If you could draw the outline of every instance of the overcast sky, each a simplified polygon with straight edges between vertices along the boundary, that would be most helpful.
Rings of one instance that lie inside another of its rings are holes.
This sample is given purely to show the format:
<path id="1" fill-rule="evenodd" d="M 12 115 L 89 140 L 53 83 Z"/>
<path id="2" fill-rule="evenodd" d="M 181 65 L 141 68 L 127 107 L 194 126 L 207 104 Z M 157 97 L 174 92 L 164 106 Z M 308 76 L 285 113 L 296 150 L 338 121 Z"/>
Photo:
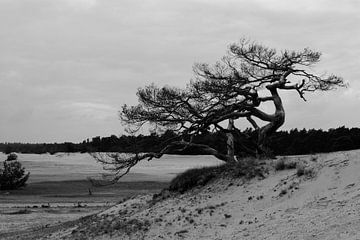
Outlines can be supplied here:
<path id="1" fill-rule="evenodd" d="M 282 129 L 299 128 L 319 128 L 326 129 L 339 126 L 360 127 L 360 0 L 305 0 L 299 1 L 281 0 L 182 0 L 176 1 L 160 0 L 0 0 L 0 142 L 49 142 L 78 141 L 98 135 L 105 136 L 122 134 L 123 130 L 118 117 L 118 111 L 123 104 L 137 104 L 136 89 L 153 82 L 159 85 L 185 86 L 192 76 L 192 65 L 196 62 L 213 63 L 224 55 L 229 44 L 245 37 L 275 48 L 300 50 L 307 47 L 323 52 L 322 61 L 317 67 L 317 71 L 339 74 L 350 84 L 349 88 L 326 93 L 307 95 L 308 102 L 302 102 L 295 93 L 281 93 L 284 99 L 287 116 L 286 122 Z"/>

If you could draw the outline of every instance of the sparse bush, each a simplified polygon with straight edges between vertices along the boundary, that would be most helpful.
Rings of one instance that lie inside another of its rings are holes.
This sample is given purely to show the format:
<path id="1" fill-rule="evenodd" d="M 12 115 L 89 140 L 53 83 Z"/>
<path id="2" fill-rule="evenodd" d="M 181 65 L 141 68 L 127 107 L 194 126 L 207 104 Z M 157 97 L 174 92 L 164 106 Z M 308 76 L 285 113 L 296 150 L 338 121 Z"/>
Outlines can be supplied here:
<path id="1" fill-rule="evenodd" d="M 297 176 L 301 176 L 304 175 L 305 171 L 305 165 L 301 164 L 299 164 L 296 169 L 297 171 L 296 172 Z"/>
<path id="2" fill-rule="evenodd" d="M 295 169 L 297 166 L 297 162 L 295 161 L 289 161 L 285 163 L 285 169 Z"/>
<path id="3" fill-rule="evenodd" d="M 171 191 L 183 193 L 188 190 L 198 186 L 203 186 L 218 175 L 220 170 L 225 165 L 221 165 L 221 166 L 210 167 L 206 167 L 190 169 L 180 174 L 173 179 L 170 184 L 169 189 Z"/>
<path id="4" fill-rule="evenodd" d="M 299 164 L 297 167 L 297 176 L 303 176 L 303 175 L 310 178 L 314 177 L 316 174 L 316 173 L 315 169 L 309 166 L 305 166 L 304 164 Z"/>
<path id="5" fill-rule="evenodd" d="M 275 170 L 280 171 L 280 170 L 284 170 L 285 168 L 285 160 L 284 158 L 280 158 L 280 159 L 276 161 L 275 166 Z"/>
<path id="6" fill-rule="evenodd" d="M 216 166 L 190 169 L 180 174 L 171 181 L 169 188 L 170 191 L 183 193 L 193 188 L 206 185 L 210 181 L 214 179 L 219 177 L 226 176 L 237 178 L 243 177 L 247 179 L 253 178 L 257 176 L 264 177 L 266 169 L 262 167 L 257 163 L 256 159 L 247 158 L 235 163 L 228 163 Z"/>
<path id="7" fill-rule="evenodd" d="M 309 168 L 305 168 L 304 175 L 310 178 L 315 177 L 316 173 L 317 172 L 313 169 L 315 168 L 313 168 L 307 167 Z"/>
<path id="8" fill-rule="evenodd" d="M 12 161 L 17 160 L 18 157 L 16 153 L 9 153 L 11 154 L 7 155 L 7 157 L 6 161 Z"/>
<path id="9" fill-rule="evenodd" d="M 313 155 L 312 155 L 310 159 L 310 160 L 314 162 L 317 161 L 318 157 L 319 156 Z"/>
<path id="10" fill-rule="evenodd" d="M 295 169 L 297 165 L 297 162 L 295 161 L 291 161 L 283 157 L 276 161 L 275 166 L 275 170 L 280 171 L 280 170 L 291 169 Z"/>
<path id="11" fill-rule="evenodd" d="M 8 190 L 17 189 L 26 185 L 26 181 L 28 180 L 30 173 L 25 174 L 25 168 L 23 167 L 22 166 L 20 162 L 16 161 L 4 161 L 3 164 L 3 169 L 0 169 L 0 190 Z"/>
<path id="12" fill-rule="evenodd" d="M 236 163 L 229 164 L 225 164 L 226 168 L 225 174 L 236 178 L 243 177 L 249 179 L 253 178 L 257 176 L 264 177 L 264 174 L 267 173 L 267 169 L 260 165 L 257 159 L 251 158 L 246 158 Z"/>

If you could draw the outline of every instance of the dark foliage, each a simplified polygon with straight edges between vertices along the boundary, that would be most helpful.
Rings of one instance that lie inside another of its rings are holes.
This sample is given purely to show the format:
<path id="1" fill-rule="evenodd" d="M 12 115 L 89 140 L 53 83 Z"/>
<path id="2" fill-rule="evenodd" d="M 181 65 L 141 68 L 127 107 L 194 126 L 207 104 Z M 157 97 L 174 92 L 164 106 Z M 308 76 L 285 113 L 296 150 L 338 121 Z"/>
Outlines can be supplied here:
<path id="1" fill-rule="evenodd" d="M 70 152 L 144 152 L 157 151 L 163 148 L 169 140 L 177 136 L 171 131 L 166 131 L 163 135 L 150 134 L 152 135 L 127 136 L 124 135 L 119 137 L 113 135 L 109 137 L 95 137 L 77 144 L 73 143 L 35 144 L 11 143 L 0 143 L 0 151 L 8 154 L 13 152 L 26 153 L 34 153 L 39 154 L 43 153 Z M 326 152 L 351 150 L 360 148 L 360 128 L 347 128 L 343 126 L 335 129 L 329 129 L 328 131 L 311 129 L 309 130 L 303 129 L 301 130 L 295 129 L 288 131 L 280 131 L 273 134 L 269 141 L 270 148 L 275 155 L 287 155 L 308 154 Z M 226 152 L 225 134 L 205 132 L 194 137 L 193 143 L 199 143 L 206 144 L 224 153 Z M 235 140 L 236 155 L 246 156 L 254 146 L 253 139 L 256 139 L 256 132 L 246 128 Z M 188 148 L 180 154 L 200 154 L 202 153 L 192 148 Z"/>
<path id="2" fill-rule="evenodd" d="M 305 174 L 305 165 L 299 165 L 297 168 L 297 172 L 296 173 L 298 177 L 299 175 L 299 177 Z"/>
<path id="3" fill-rule="evenodd" d="M 7 157 L 6 161 L 12 161 L 17 160 L 18 156 L 14 153 L 10 153 Z"/>
<path id="4" fill-rule="evenodd" d="M 282 159 L 277 160 L 275 164 L 275 170 L 280 171 L 280 170 L 284 170 L 285 168 L 285 163 L 284 159 L 280 158 Z"/>
<path id="5" fill-rule="evenodd" d="M 4 161 L 3 164 L 3 169 L 0 168 L 0 190 L 10 190 L 17 189 L 21 187 L 25 186 L 27 180 L 28 180 L 30 173 L 25 174 L 25 168 L 23 167 L 22 166 L 20 162 L 16 161 Z"/>
<path id="6" fill-rule="evenodd" d="M 209 182 L 211 180 L 215 178 L 224 167 L 224 165 L 216 167 L 209 167 L 197 168 L 188 170 L 183 173 L 182 173 L 173 179 L 170 184 L 169 189 L 171 191 L 183 193 L 188 190 L 198 186 L 203 186 Z"/>
<path id="7" fill-rule="evenodd" d="M 206 167 L 190 169 L 180 174 L 172 180 L 168 189 L 169 191 L 183 193 L 187 191 L 196 187 L 200 187 L 205 185 L 212 180 L 222 177 L 242 178 L 249 179 L 259 176 L 264 177 L 264 174 L 267 170 L 260 165 L 255 159 L 246 158 L 239 162 L 233 163 L 226 163 L 218 166 Z"/>
<path id="8" fill-rule="evenodd" d="M 311 129 L 309 130 L 304 129 L 300 130 L 296 129 L 290 130 L 289 132 L 285 131 L 281 131 L 274 135 L 271 139 L 270 143 L 270 147 L 276 155 L 289 155 L 308 154 L 325 152 L 342 151 L 356 149 L 360 148 L 360 128 L 346 128 L 343 126 L 335 129 L 329 129 L 328 131 Z"/>
<path id="9" fill-rule="evenodd" d="M 293 161 L 288 161 L 290 160 L 283 158 L 278 159 L 275 163 L 275 170 L 280 171 L 280 170 L 291 169 L 295 169 L 297 166 L 297 162 L 292 160 Z"/>

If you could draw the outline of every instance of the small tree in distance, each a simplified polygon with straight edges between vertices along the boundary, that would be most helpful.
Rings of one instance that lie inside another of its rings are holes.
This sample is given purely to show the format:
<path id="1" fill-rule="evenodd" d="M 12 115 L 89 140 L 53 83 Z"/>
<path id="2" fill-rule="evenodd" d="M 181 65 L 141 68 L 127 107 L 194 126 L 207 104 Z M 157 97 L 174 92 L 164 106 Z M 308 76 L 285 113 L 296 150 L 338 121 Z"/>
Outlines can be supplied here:
<path id="1" fill-rule="evenodd" d="M 6 161 L 12 161 L 17 160 L 18 156 L 17 157 L 16 153 L 10 153 L 7 157 Z"/>
<path id="2" fill-rule="evenodd" d="M 16 160 L 18 155 L 14 154 L 12 155 L 8 155 L 8 156 L 7 160 L 3 162 L 3 168 L 0 168 L 0 190 L 10 190 L 17 189 L 26 185 L 26 181 L 28 180 L 30 173 L 25 174 L 25 169 L 18 160 L 17 162 Z M 17 157 L 13 159 L 15 155 Z"/>
<path id="3" fill-rule="evenodd" d="M 312 66 L 320 61 L 321 53 L 306 48 L 301 51 L 278 51 L 250 41 L 243 39 L 238 43 L 231 44 L 226 55 L 219 61 L 213 65 L 203 63 L 194 65 L 195 78 L 183 89 L 171 87 L 158 87 L 153 84 L 139 89 L 137 93 L 139 104 L 135 106 L 124 105 L 120 113 L 121 121 L 133 132 L 137 132 L 144 124 L 149 124 L 155 128 L 170 129 L 178 133 L 178 137 L 171 140 L 161 151 L 136 154 L 126 157 L 119 154 L 94 155 L 96 159 L 117 173 L 114 182 L 129 172 L 131 168 L 144 159 L 160 158 L 167 153 L 181 152 L 189 147 L 198 149 L 201 153 L 212 155 L 225 162 L 234 162 L 238 161 L 234 151 L 234 138 L 240 137 L 241 133 L 234 120 L 243 119 L 247 120 L 257 133 L 256 147 L 253 151 L 254 156 L 268 155 L 267 142 L 268 138 L 282 126 L 285 120 L 285 112 L 279 91 L 293 91 L 305 101 L 305 92 L 328 91 L 338 87 L 345 87 L 343 79 L 335 75 L 319 76 L 312 71 Z M 197 144 L 192 141 L 193 137 L 209 131 L 224 133 L 227 137 L 227 145 L 228 151 L 224 153 L 205 144 Z M 266 102 L 271 102 L 275 108 L 274 112 L 268 113 L 260 109 L 261 105 Z M 266 124 L 259 125 L 259 119 Z M 228 126 L 224 127 L 225 122 Z"/>

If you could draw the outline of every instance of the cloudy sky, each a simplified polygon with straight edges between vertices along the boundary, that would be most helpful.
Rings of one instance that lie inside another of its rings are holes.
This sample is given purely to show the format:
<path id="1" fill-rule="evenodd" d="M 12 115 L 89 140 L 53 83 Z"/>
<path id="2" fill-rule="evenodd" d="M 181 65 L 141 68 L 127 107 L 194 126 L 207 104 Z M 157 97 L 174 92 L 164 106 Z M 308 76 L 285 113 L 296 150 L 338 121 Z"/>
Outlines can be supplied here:
<path id="1" fill-rule="evenodd" d="M 280 0 L 182 0 L 176 1 L 158 0 L 0 0 L 0 142 L 49 142 L 78 141 L 98 135 L 105 136 L 122 134 L 123 130 L 117 113 L 122 104 L 135 104 L 137 88 L 153 82 L 159 85 L 185 86 L 192 76 L 192 65 L 196 62 L 215 63 L 226 51 L 227 46 L 243 37 L 249 38 L 278 49 L 291 49 L 298 50 L 307 47 L 323 52 L 322 61 L 316 68 L 321 72 L 335 73 L 341 76 L 350 84 L 350 88 L 319 94 L 307 95 L 308 102 L 304 102 L 295 94 L 282 93 L 287 113 L 287 120 L 282 129 L 299 128 L 321 128 L 326 129 L 343 125 L 350 127 L 360 127 L 360 0 L 304 0 L 300 1 Z"/>

